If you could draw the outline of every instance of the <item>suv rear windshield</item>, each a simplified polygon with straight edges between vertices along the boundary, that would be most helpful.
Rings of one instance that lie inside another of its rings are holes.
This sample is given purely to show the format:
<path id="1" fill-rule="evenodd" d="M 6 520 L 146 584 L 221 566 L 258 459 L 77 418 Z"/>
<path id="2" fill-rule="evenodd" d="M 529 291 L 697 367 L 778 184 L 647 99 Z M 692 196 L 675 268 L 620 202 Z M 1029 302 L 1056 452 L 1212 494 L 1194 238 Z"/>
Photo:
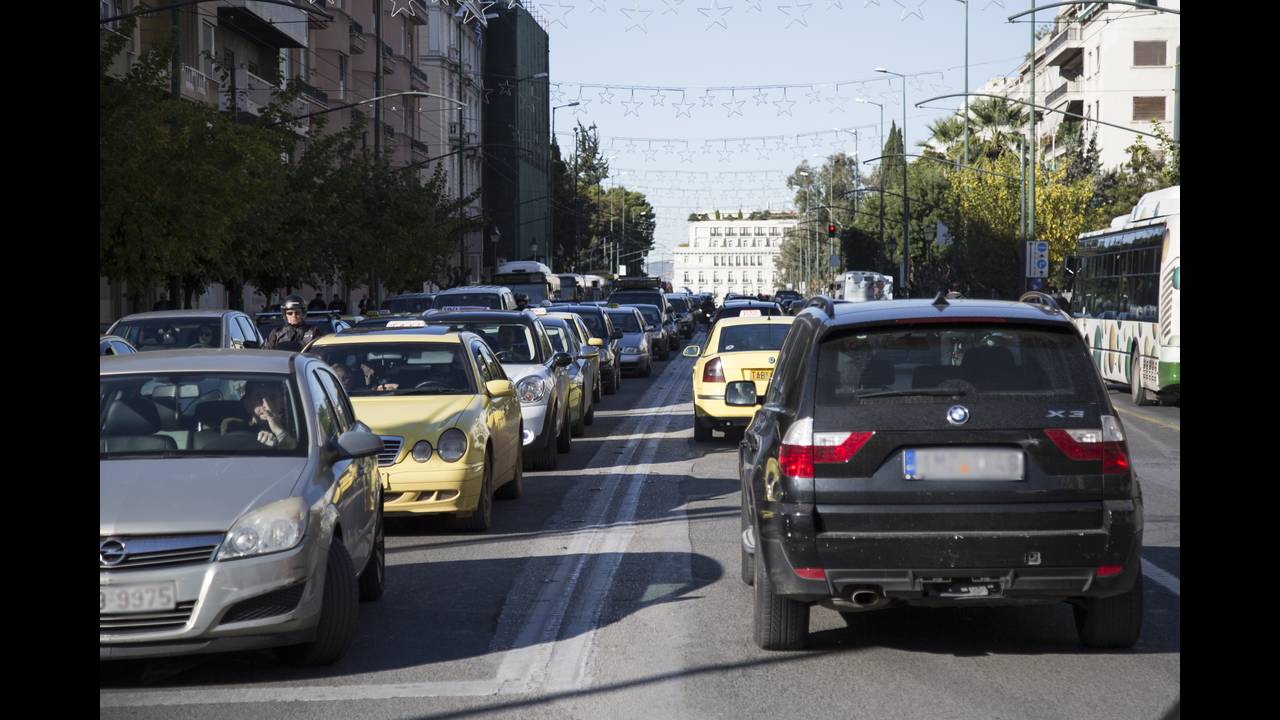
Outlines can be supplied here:
<path id="1" fill-rule="evenodd" d="M 689 306 L 688 301 L 684 298 L 668 298 L 669 303 L 673 309 L 679 312 L 689 312 Z"/>
<path id="2" fill-rule="evenodd" d="M 848 407 L 872 403 L 950 403 L 962 396 L 967 404 L 985 398 L 1090 402 L 1102 402 L 1100 382 L 1078 334 L 1072 329 L 1056 330 L 991 324 L 934 326 L 928 328 L 856 329 L 835 333 L 822 341 L 819 353 L 816 386 L 824 390 L 815 394 L 816 407 L 847 413 Z"/>
<path id="3" fill-rule="evenodd" d="M 633 291 L 622 291 L 614 292 L 609 298 L 609 302 L 622 305 L 631 304 L 651 304 L 661 306 L 662 293 L 657 290 L 648 291 L 644 290 L 635 290 Z"/>
<path id="4" fill-rule="evenodd" d="M 394 313 L 419 313 L 432 308 L 433 297 L 422 297 L 400 298 L 391 298 L 389 310 Z"/>
<path id="5" fill-rule="evenodd" d="M 791 324 L 777 323 L 729 326 L 721 328 L 717 353 L 771 350 L 779 350 Z"/>
<path id="6" fill-rule="evenodd" d="M 502 309 L 501 296 L 497 293 L 453 293 L 437 295 L 432 302 L 432 308 L 440 309 L 448 307 L 480 307 L 490 309 Z"/>

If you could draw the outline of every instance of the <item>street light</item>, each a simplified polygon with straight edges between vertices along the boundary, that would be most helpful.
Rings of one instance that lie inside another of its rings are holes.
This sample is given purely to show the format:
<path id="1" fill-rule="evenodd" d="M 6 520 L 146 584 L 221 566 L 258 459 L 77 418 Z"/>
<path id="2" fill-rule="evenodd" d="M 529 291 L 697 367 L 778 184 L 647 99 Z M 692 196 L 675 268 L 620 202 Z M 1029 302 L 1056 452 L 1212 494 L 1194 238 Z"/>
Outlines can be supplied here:
<path id="1" fill-rule="evenodd" d="M 883 252 L 885 248 L 884 223 L 884 200 L 883 185 L 884 183 L 883 172 L 879 179 L 880 191 L 880 206 L 879 210 L 880 218 L 880 231 L 881 251 Z M 885 141 L 883 132 L 884 104 L 864 98 L 855 98 L 855 102 L 860 103 L 878 105 L 880 112 L 880 119 L 879 136 L 882 152 Z"/>
<path id="2" fill-rule="evenodd" d="M 575 101 L 569 103 L 557 106 L 553 106 L 551 112 L 551 123 L 552 137 L 547 146 L 546 174 L 547 180 L 547 191 L 548 197 L 552 198 L 549 204 L 549 210 L 547 214 L 548 220 L 548 224 L 546 236 L 549 248 L 551 246 L 554 229 L 553 218 L 555 204 L 552 183 L 552 169 L 550 161 L 550 150 L 551 142 L 555 142 L 555 112 L 561 108 L 578 106 L 581 102 Z"/>
<path id="3" fill-rule="evenodd" d="M 902 132 L 903 174 L 903 249 L 900 263 L 899 282 L 897 287 L 905 291 L 906 287 L 907 262 L 909 247 L 909 201 L 907 161 L 905 157 L 906 119 L 906 76 L 878 66 L 874 71 L 899 76 L 902 80 L 903 114 Z"/>

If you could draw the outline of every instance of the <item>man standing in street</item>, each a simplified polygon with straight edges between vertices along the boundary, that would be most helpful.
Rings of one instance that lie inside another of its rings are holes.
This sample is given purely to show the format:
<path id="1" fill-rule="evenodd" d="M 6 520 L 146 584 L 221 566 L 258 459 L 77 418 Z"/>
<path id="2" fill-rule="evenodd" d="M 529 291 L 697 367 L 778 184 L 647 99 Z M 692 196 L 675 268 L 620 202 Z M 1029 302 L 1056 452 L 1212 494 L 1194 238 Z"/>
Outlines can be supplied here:
<path id="1" fill-rule="evenodd" d="M 304 322 L 307 310 L 306 306 L 301 296 L 291 294 L 281 307 L 285 324 L 274 329 L 268 336 L 265 343 L 265 349 L 297 352 L 317 337 L 323 334 L 322 326 L 306 326 Z"/>
<path id="2" fill-rule="evenodd" d="M 346 304 L 340 298 L 339 294 L 335 293 L 328 307 L 329 311 L 337 311 L 346 314 Z"/>
<path id="3" fill-rule="evenodd" d="M 315 296 L 308 306 L 308 310 L 313 311 L 325 311 L 326 306 L 321 293 L 317 292 Z"/>

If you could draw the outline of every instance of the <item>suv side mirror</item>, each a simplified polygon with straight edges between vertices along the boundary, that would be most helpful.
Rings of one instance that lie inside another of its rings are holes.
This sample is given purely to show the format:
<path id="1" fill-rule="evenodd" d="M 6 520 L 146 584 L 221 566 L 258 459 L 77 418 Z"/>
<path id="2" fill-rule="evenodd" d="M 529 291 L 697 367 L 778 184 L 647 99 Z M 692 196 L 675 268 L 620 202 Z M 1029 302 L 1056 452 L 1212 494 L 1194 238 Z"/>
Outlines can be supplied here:
<path id="1" fill-rule="evenodd" d="M 258 349 L 262 346 L 257 340 L 247 339 L 242 342 L 241 347 L 245 349 Z"/>
<path id="2" fill-rule="evenodd" d="M 566 367 L 574 362 L 574 357 L 565 352 L 557 352 L 553 357 L 553 365 L 558 368 Z"/>
<path id="3" fill-rule="evenodd" d="M 338 457 L 342 459 L 351 459 L 376 455 L 382 452 L 384 448 L 382 439 L 378 436 L 357 427 L 342 433 L 335 442 Z"/>
<path id="4" fill-rule="evenodd" d="M 734 381 L 727 384 L 725 395 L 725 404 L 729 406 L 742 407 L 749 407 L 761 404 L 763 400 L 757 396 L 755 385 L 753 381 Z"/>

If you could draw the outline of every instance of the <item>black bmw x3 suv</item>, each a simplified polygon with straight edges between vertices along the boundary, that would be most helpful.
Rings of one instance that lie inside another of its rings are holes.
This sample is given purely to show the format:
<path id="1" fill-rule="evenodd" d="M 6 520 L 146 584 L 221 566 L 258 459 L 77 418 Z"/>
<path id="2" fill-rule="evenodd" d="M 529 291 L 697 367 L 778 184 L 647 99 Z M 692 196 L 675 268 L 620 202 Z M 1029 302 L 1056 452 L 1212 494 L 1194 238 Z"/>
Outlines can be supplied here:
<path id="1" fill-rule="evenodd" d="M 798 649 L 807 641 L 810 606 L 817 604 L 848 614 L 899 604 L 938 606 L 1064 602 L 1072 604 L 1080 642 L 1089 647 L 1130 647 L 1138 640 L 1142 619 L 1142 499 L 1119 418 L 1076 328 L 1048 297 L 1038 293 L 1022 302 L 947 299 L 852 303 L 816 298 L 800 313 L 786 337 L 766 396 L 758 399 L 752 382 L 732 382 L 725 388 L 728 405 L 762 405 L 744 434 L 739 451 L 742 505 L 742 580 L 755 587 L 754 638 L 765 649 Z"/>

